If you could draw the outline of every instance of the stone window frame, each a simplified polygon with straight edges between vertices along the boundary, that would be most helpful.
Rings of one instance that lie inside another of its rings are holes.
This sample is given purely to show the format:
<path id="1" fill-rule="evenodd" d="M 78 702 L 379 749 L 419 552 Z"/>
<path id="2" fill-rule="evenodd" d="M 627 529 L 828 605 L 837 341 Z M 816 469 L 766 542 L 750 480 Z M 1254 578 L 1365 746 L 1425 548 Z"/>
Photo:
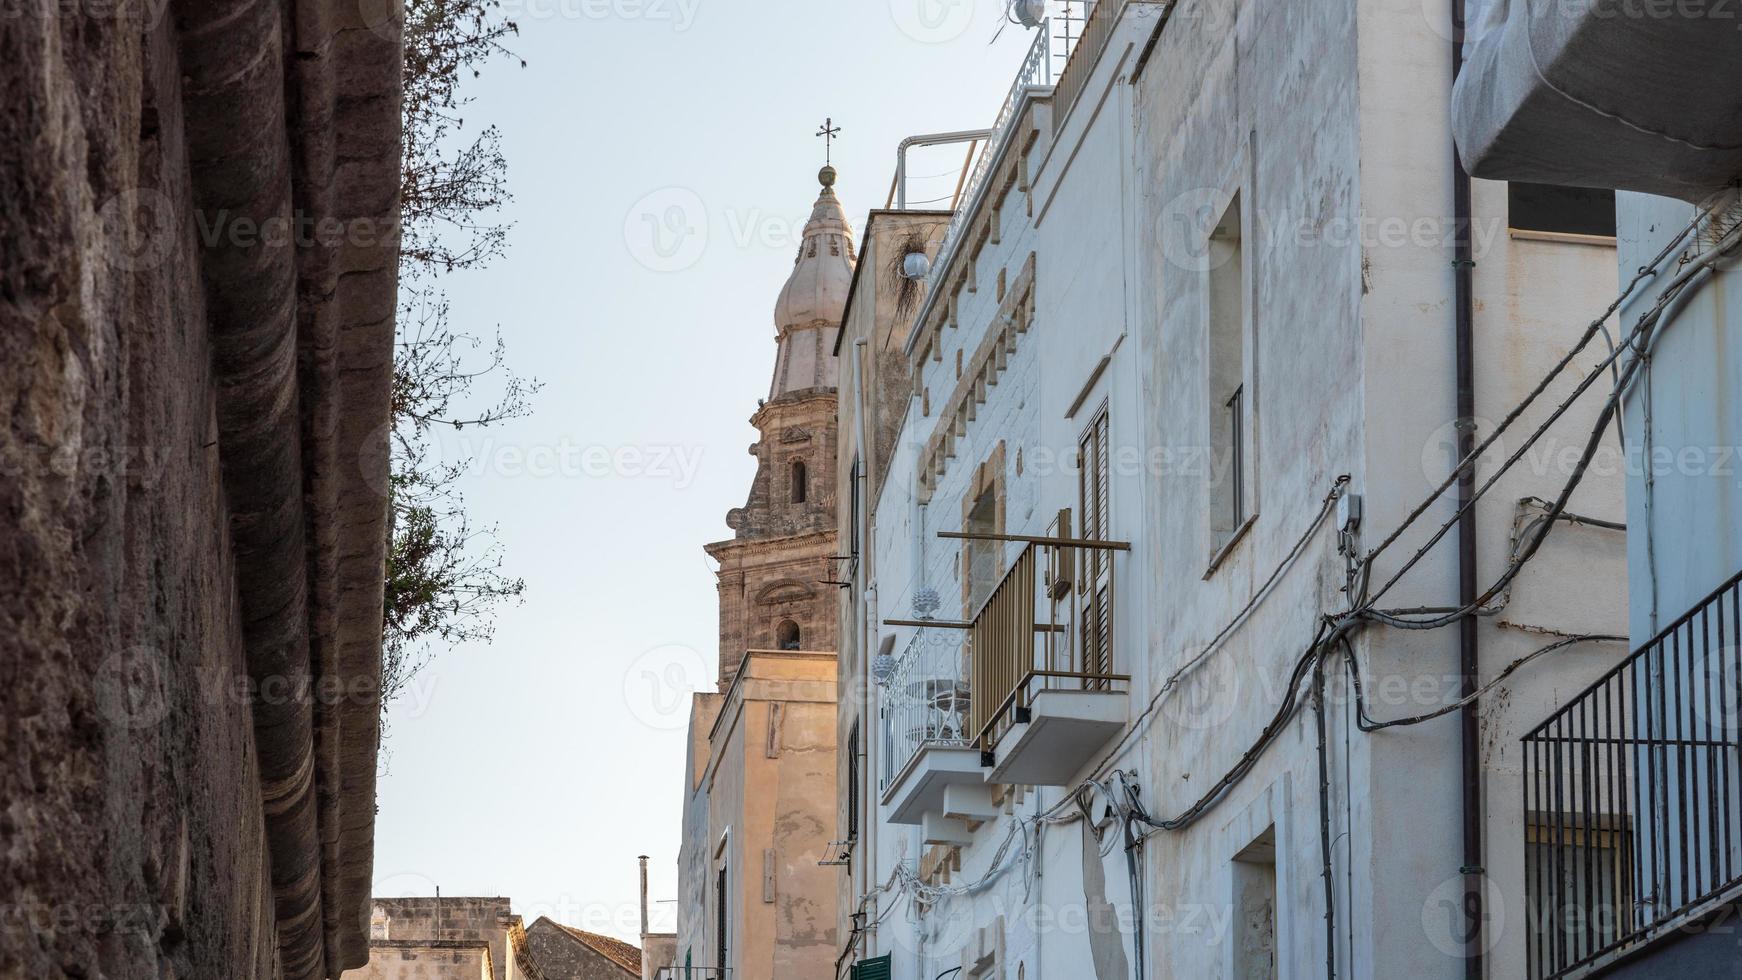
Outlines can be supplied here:
<path id="1" fill-rule="evenodd" d="M 965 531 L 969 528 L 972 513 L 978 501 L 989 492 L 993 495 L 993 534 L 1004 534 L 1006 529 L 1008 487 L 1006 476 L 1006 444 L 1002 439 L 975 469 L 962 499 L 961 526 Z M 1004 547 L 1002 542 L 964 540 L 959 555 L 961 595 L 964 621 L 978 611 L 973 591 L 972 556 L 981 548 L 989 549 L 995 558 L 994 588 L 1003 575 Z"/>

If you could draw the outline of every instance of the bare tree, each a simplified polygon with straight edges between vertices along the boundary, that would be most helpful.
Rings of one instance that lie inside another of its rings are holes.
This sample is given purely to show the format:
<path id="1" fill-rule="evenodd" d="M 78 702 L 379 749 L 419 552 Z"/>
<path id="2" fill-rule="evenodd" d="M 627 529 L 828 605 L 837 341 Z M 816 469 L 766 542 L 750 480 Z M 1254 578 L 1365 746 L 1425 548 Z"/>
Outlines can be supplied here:
<path id="1" fill-rule="evenodd" d="M 400 693 L 440 646 L 492 638 L 497 606 L 520 599 L 525 582 L 502 574 L 503 553 L 494 528 L 473 526 L 457 482 L 473 461 L 463 456 L 443 459 L 436 444 L 437 433 L 491 425 L 527 414 L 538 383 L 511 373 L 499 330 L 492 341 L 450 326 L 448 300 L 431 282 L 440 274 L 482 266 L 503 253 L 509 228 L 497 214 L 510 199 L 498 130 L 489 126 L 467 140 L 462 112 L 469 101 L 460 86 L 498 56 L 512 57 L 503 42 L 518 31 L 514 22 L 498 17 L 494 0 L 406 0 L 401 296 L 392 403 L 391 527 L 385 576 L 383 706 Z"/>

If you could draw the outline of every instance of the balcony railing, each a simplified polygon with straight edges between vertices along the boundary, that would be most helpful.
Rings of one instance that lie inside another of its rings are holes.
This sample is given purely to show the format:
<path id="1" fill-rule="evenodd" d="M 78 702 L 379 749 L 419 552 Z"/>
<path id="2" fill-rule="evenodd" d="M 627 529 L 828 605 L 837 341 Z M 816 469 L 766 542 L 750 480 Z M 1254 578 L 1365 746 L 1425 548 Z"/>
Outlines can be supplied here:
<path id="1" fill-rule="evenodd" d="M 988 753 L 1011 724 L 1026 722 L 1033 697 L 1043 690 L 1108 691 L 1124 687 L 1129 675 L 1114 673 L 1115 551 L 1128 550 L 1127 543 L 989 535 L 992 538 L 1025 542 L 1016 562 L 971 620 L 970 730 Z"/>
<path id="2" fill-rule="evenodd" d="M 958 631 L 950 629 L 921 629 L 916 633 L 889 678 L 884 710 L 886 742 L 881 786 L 885 791 L 921 750 L 930 746 L 969 747 L 976 743 L 969 729 L 969 688 L 966 680 L 967 650 Z"/>
<path id="3" fill-rule="evenodd" d="M 940 276 L 952 259 L 970 217 L 978 211 L 987 173 L 1007 139 L 1022 101 L 1031 92 L 1050 90 L 1068 62 L 1076 40 L 1082 33 L 1084 0 L 1069 0 L 1041 24 L 1012 84 L 1000 106 L 989 136 L 978 150 L 973 165 L 956 197 L 956 206 L 933 267 L 933 276 Z"/>
<path id="4" fill-rule="evenodd" d="M 1742 683 L 1742 577 L 1740 573 L 1523 738 L 1529 976 L 1535 980 L 1564 977 L 1620 951 L 1644 944 L 1693 919 L 1742 885 L 1742 767 L 1738 755 L 1739 687 Z"/>
<path id="5" fill-rule="evenodd" d="M 731 980 L 732 971 L 730 968 L 673 966 L 661 968 L 654 973 L 655 980 Z"/>

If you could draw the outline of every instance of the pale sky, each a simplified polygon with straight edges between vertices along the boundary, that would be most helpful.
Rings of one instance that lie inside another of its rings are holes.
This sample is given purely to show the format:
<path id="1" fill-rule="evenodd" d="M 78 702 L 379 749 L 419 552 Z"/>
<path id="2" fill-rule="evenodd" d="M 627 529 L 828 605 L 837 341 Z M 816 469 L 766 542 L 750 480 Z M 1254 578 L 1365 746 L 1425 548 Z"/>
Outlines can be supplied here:
<path id="1" fill-rule="evenodd" d="M 725 511 L 743 504 L 753 472 L 751 414 L 767 389 L 774 351 L 771 311 L 817 189 L 822 143 L 812 135 L 829 115 L 843 129 L 833 149 L 840 195 L 856 230 L 888 194 L 898 140 L 912 134 L 989 126 L 1033 36 L 1012 24 L 996 42 L 1003 0 L 506 0 L 522 30 L 512 49 L 529 64 L 496 63 L 472 84 L 466 127 L 499 126 L 509 166 L 509 254 L 485 271 L 447 277 L 455 326 L 487 334 L 500 325 L 513 368 L 545 382 L 531 417 L 494 430 L 461 433 L 480 462 L 463 485 L 476 523 L 499 523 L 507 574 L 526 578 L 525 604 L 501 612 L 495 642 L 443 652 L 392 710 L 376 837 L 376 895 L 507 895 L 528 922 L 539 915 L 634 941 L 638 930 L 636 854 L 650 854 L 655 930 L 673 927 L 689 687 L 714 684 L 718 601 L 703 543 L 728 537 Z M 922 178 L 960 166 L 961 146 L 914 157 L 910 172 Z M 955 173 L 910 184 L 913 203 L 950 194 Z"/>

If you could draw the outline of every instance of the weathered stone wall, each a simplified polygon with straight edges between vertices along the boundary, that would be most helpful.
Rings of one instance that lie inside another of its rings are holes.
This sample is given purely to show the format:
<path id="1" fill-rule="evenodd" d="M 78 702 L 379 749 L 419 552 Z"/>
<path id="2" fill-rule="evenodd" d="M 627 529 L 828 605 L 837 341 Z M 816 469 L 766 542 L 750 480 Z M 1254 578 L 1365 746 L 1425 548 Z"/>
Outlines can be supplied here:
<path id="1" fill-rule="evenodd" d="M 327 977 L 363 956 L 372 833 L 386 405 L 394 306 L 398 161 L 398 24 L 356 31 L 357 12 L 321 2 L 232 6 L 187 3 L 25 4 L 0 17 L 0 423 L 0 867 L 0 977 Z M 260 235 L 272 218 L 375 219 L 387 228 L 369 243 L 269 244 Z M 332 147 L 342 139 L 355 161 L 338 168 Z M 349 104 L 334 98 L 334 75 L 344 71 Z"/>
<path id="2" fill-rule="evenodd" d="M 382 940 L 401 942 L 449 941 L 454 942 L 482 942 L 487 945 L 495 975 L 499 980 L 510 976 L 508 962 L 508 934 L 515 920 L 507 897 L 375 898 L 372 918 L 375 946 Z M 381 959 L 379 952 L 372 949 L 371 962 Z"/>
<path id="3" fill-rule="evenodd" d="M 420 941 L 378 941 L 371 942 L 371 956 L 367 966 L 345 973 L 345 980 L 503 980 L 504 975 L 492 967 L 490 945 L 478 940 Z"/>

